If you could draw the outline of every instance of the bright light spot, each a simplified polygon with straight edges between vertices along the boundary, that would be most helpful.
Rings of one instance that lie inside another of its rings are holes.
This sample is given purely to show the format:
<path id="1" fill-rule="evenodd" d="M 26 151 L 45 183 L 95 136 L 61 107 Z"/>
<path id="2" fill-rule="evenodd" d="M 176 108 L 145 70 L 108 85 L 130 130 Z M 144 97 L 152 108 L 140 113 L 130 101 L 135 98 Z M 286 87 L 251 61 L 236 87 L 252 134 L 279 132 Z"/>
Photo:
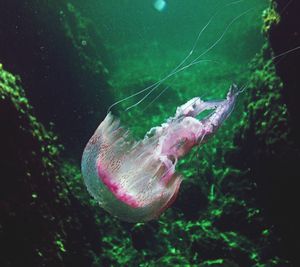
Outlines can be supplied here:
<path id="1" fill-rule="evenodd" d="M 153 5 L 156 10 L 160 12 L 164 11 L 164 10 L 166 7 L 166 2 L 163 0 L 156 0 Z"/>

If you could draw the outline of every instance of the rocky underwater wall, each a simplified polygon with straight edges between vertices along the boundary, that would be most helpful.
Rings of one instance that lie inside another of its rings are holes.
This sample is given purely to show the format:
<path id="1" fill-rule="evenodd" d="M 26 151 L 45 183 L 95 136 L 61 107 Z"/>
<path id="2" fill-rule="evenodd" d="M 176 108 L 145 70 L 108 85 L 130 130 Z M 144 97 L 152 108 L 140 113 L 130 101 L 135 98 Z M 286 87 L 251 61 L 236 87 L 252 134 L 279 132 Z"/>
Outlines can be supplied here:
<path id="1" fill-rule="evenodd" d="M 244 158 L 244 166 L 239 166 L 239 168 L 247 166 L 250 168 L 249 177 L 258 185 L 254 195 L 259 206 L 263 208 L 264 215 L 281 241 L 277 248 L 279 256 L 291 259 L 292 266 L 300 264 L 297 249 L 295 245 L 297 241 L 295 237 L 299 231 L 296 214 L 298 198 L 297 194 L 298 165 L 300 161 L 299 124 L 297 99 L 299 99 L 299 89 L 300 79 L 299 75 L 300 63 L 300 54 L 299 50 L 300 40 L 300 30 L 297 10 L 300 10 L 300 5 L 298 1 L 287 1 L 275 0 L 270 2 L 270 8 L 264 11 L 263 16 L 264 22 L 263 33 L 267 36 L 267 41 L 261 53 L 252 63 L 253 74 L 251 87 L 253 87 L 249 104 L 246 109 L 248 114 L 245 118 L 247 122 L 236 136 L 236 143 L 241 149 L 236 156 Z M 275 59 L 273 64 L 269 59 L 282 54 L 286 54 Z"/>
<path id="2" fill-rule="evenodd" d="M 1 27 L 0 36 L 0 60 L 7 70 L 22 76 L 22 82 L 26 89 L 26 93 L 36 111 L 36 115 L 41 122 L 45 124 L 54 123 L 55 129 L 66 148 L 65 152 L 80 160 L 82 150 L 90 134 L 107 108 L 106 103 L 112 102 L 107 81 L 108 67 L 110 60 L 108 54 L 101 41 L 102 37 L 90 20 L 83 16 L 69 1 L 45 1 L 31 0 L 27 1 L 9 0 L 3 0 L 0 4 L 0 23 Z"/>
<path id="3" fill-rule="evenodd" d="M 94 235 L 98 230 L 88 207 L 76 200 L 72 195 L 64 181 L 65 177 L 60 172 L 58 156 L 63 148 L 57 142 L 57 138 L 52 132 L 45 130 L 42 124 L 38 122 L 21 86 L 19 78 L 4 70 L 0 63 L 0 93 L 1 153 L 0 222 L 0 266 L 90 266 L 92 261 L 92 248 L 99 249 Z"/>

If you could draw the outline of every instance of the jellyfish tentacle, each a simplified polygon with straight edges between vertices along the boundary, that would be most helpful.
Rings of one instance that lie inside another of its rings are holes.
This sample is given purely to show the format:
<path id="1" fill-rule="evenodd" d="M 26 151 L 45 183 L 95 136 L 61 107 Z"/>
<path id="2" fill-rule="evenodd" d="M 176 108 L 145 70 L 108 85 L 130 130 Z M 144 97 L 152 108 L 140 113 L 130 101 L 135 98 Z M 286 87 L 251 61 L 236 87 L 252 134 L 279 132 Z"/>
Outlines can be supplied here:
<path id="1" fill-rule="evenodd" d="M 154 83 L 135 93 L 113 103 L 108 109 L 107 113 L 109 113 L 113 107 L 123 102 L 141 94 L 145 92 L 150 91 L 136 103 L 126 109 L 126 111 L 136 106 L 146 99 L 150 95 L 164 82 L 178 73 L 194 65 L 198 64 L 202 62 L 212 62 L 215 60 L 205 60 L 200 58 L 206 54 L 216 46 L 222 39 L 232 24 L 242 16 L 251 10 L 247 11 L 234 18 L 227 26 L 219 39 L 211 46 L 206 50 L 189 63 L 185 65 L 185 64 L 190 58 L 193 55 L 196 48 L 202 35 L 211 23 L 214 18 L 218 15 L 220 11 L 229 6 L 237 4 L 245 0 L 237 0 L 239 1 L 234 1 L 224 5 L 220 8 L 212 15 L 208 21 L 202 28 L 199 32 L 194 42 L 193 43 L 192 47 L 184 58 L 164 77 L 158 81 Z"/>
<path id="2" fill-rule="evenodd" d="M 147 87 L 150 91 L 138 101 L 132 105 L 126 108 L 126 112 L 127 111 L 135 107 L 144 101 L 149 96 L 165 81 L 171 77 L 194 65 L 198 64 L 202 62 L 207 62 L 212 61 L 214 60 L 200 59 L 200 58 L 204 56 L 212 50 L 223 38 L 233 23 L 246 14 L 252 10 L 254 8 L 250 8 L 230 21 L 230 22 L 217 40 L 203 52 L 194 59 L 189 63 L 186 65 L 182 66 L 193 53 L 193 50 L 191 50 L 187 57 L 176 67 L 165 77 L 151 86 Z M 139 92 L 136 93 L 139 94 Z"/>
<path id="3" fill-rule="evenodd" d="M 185 65 L 184 64 L 190 57 L 193 54 L 195 47 L 192 48 L 184 60 L 180 63 L 166 76 L 157 82 L 150 86 L 145 89 L 147 89 L 151 90 L 137 102 L 130 106 L 126 108 L 126 111 L 130 110 L 138 105 L 142 102 L 156 90 L 162 83 L 171 77 L 188 68 L 189 68 L 194 65 L 198 64 L 202 62 L 208 62 L 213 61 L 215 60 L 199 59 L 204 56 L 212 50 L 223 38 L 228 31 L 229 29 L 234 23 L 236 21 L 240 18 L 255 8 L 251 8 L 232 19 L 220 36 L 216 41 L 203 52 L 194 59 L 189 63 Z M 204 27 L 200 32 L 199 34 L 200 34 L 199 38 L 197 38 L 194 47 L 197 44 L 200 37 L 203 32 L 211 22 L 212 18 L 211 19 Z M 135 95 L 139 94 L 139 93 L 138 91 Z M 140 92 L 143 91 L 144 93 L 144 89 L 140 91 Z"/>

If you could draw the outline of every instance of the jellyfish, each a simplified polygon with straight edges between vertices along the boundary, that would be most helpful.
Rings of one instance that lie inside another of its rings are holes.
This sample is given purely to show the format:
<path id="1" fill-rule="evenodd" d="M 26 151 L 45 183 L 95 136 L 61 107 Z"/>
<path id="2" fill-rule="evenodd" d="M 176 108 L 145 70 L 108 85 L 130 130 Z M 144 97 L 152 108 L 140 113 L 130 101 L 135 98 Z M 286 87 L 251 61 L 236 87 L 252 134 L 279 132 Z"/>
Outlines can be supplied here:
<path id="1" fill-rule="evenodd" d="M 218 129 L 231 113 L 234 107 L 237 96 L 246 89 L 240 89 L 234 84 L 230 87 L 225 100 L 205 101 L 196 96 L 177 108 L 175 115 L 166 120 L 161 126 L 151 128 L 140 141 L 135 141 L 127 130 L 120 126 L 120 121 L 110 111 L 112 107 L 126 100 L 146 92 L 140 100 L 126 109 L 126 111 L 135 107 L 143 101 L 167 80 L 182 71 L 202 62 L 211 62 L 202 58 L 220 42 L 232 24 L 249 11 L 244 12 L 235 17 L 228 25 L 216 41 L 196 57 L 192 57 L 202 34 L 210 24 L 213 18 L 219 13 L 221 8 L 211 18 L 199 32 L 191 49 L 175 68 L 163 78 L 152 85 L 111 105 L 108 114 L 98 127 L 84 149 L 81 166 L 83 178 L 88 191 L 101 207 L 120 220 L 131 222 L 145 222 L 159 217 L 176 200 L 183 177 L 176 170 L 176 165 L 179 159 L 187 154 L 194 146 L 199 146 L 208 140 Z M 210 114 L 202 119 L 198 119 L 198 115 L 207 110 L 211 110 Z M 240 1 L 236 1 L 225 5 L 225 7 L 230 6 Z M 158 97 L 168 88 L 167 87 L 159 93 Z M 158 2 L 165 3 L 165 1 L 155 1 Z"/>
<path id="2" fill-rule="evenodd" d="M 113 215 L 122 220 L 130 222 L 145 222 L 156 218 L 173 203 L 178 194 L 180 185 L 182 181 L 182 176 L 174 171 L 179 158 L 184 156 L 194 147 L 200 145 L 213 135 L 230 114 L 233 109 L 239 91 L 236 85 L 232 85 L 228 91 L 226 99 L 215 101 L 204 101 L 197 96 L 176 109 L 175 116 L 168 119 L 162 125 L 150 129 L 142 140 L 134 141 L 129 132 L 120 126 L 120 121 L 109 112 L 97 129 L 85 147 L 82 158 L 82 172 L 84 181 L 90 194 L 96 199 L 100 206 Z M 210 114 L 201 120 L 197 119 L 198 114 L 206 110 L 211 110 Z"/>

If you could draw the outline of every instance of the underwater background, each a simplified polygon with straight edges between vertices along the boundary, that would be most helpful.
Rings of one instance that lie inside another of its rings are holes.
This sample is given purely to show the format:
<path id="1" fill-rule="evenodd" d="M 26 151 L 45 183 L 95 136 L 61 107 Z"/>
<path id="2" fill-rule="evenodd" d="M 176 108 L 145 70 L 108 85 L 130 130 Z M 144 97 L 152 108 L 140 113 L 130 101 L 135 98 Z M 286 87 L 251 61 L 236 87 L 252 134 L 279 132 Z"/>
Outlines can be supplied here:
<path id="1" fill-rule="evenodd" d="M 1 139 L 0 232 L 0 266 L 217 266 L 240 267 L 300 266 L 298 254 L 298 190 L 297 183 L 300 152 L 298 116 L 299 106 L 300 67 L 299 2 L 278 0 L 248 0 L 240 1 L 218 0 L 172 0 L 166 1 L 116 0 L 36 1 L 0 0 L 0 111 Z M 199 61 L 173 75 L 139 104 L 148 91 L 114 105 L 112 111 L 138 140 L 152 127 L 159 125 L 175 113 L 177 107 L 197 95 L 206 100 L 223 99 L 232 83 L 246 88 L 240 96 L 233 112 L 215 136 L 204 145 L 195 149 L 179 162 L 178 170 L 184 177 L 177 200 L 157 220 L 135 224 L 120 221 L 104 211 L 88 193 L 81 176 L 80 163 L 83 149 L 112 104 L 134 94 L 165 77 L 193 51 L 187 62 Z M 163 9 L 156 5 L 166 3 Z"/>

